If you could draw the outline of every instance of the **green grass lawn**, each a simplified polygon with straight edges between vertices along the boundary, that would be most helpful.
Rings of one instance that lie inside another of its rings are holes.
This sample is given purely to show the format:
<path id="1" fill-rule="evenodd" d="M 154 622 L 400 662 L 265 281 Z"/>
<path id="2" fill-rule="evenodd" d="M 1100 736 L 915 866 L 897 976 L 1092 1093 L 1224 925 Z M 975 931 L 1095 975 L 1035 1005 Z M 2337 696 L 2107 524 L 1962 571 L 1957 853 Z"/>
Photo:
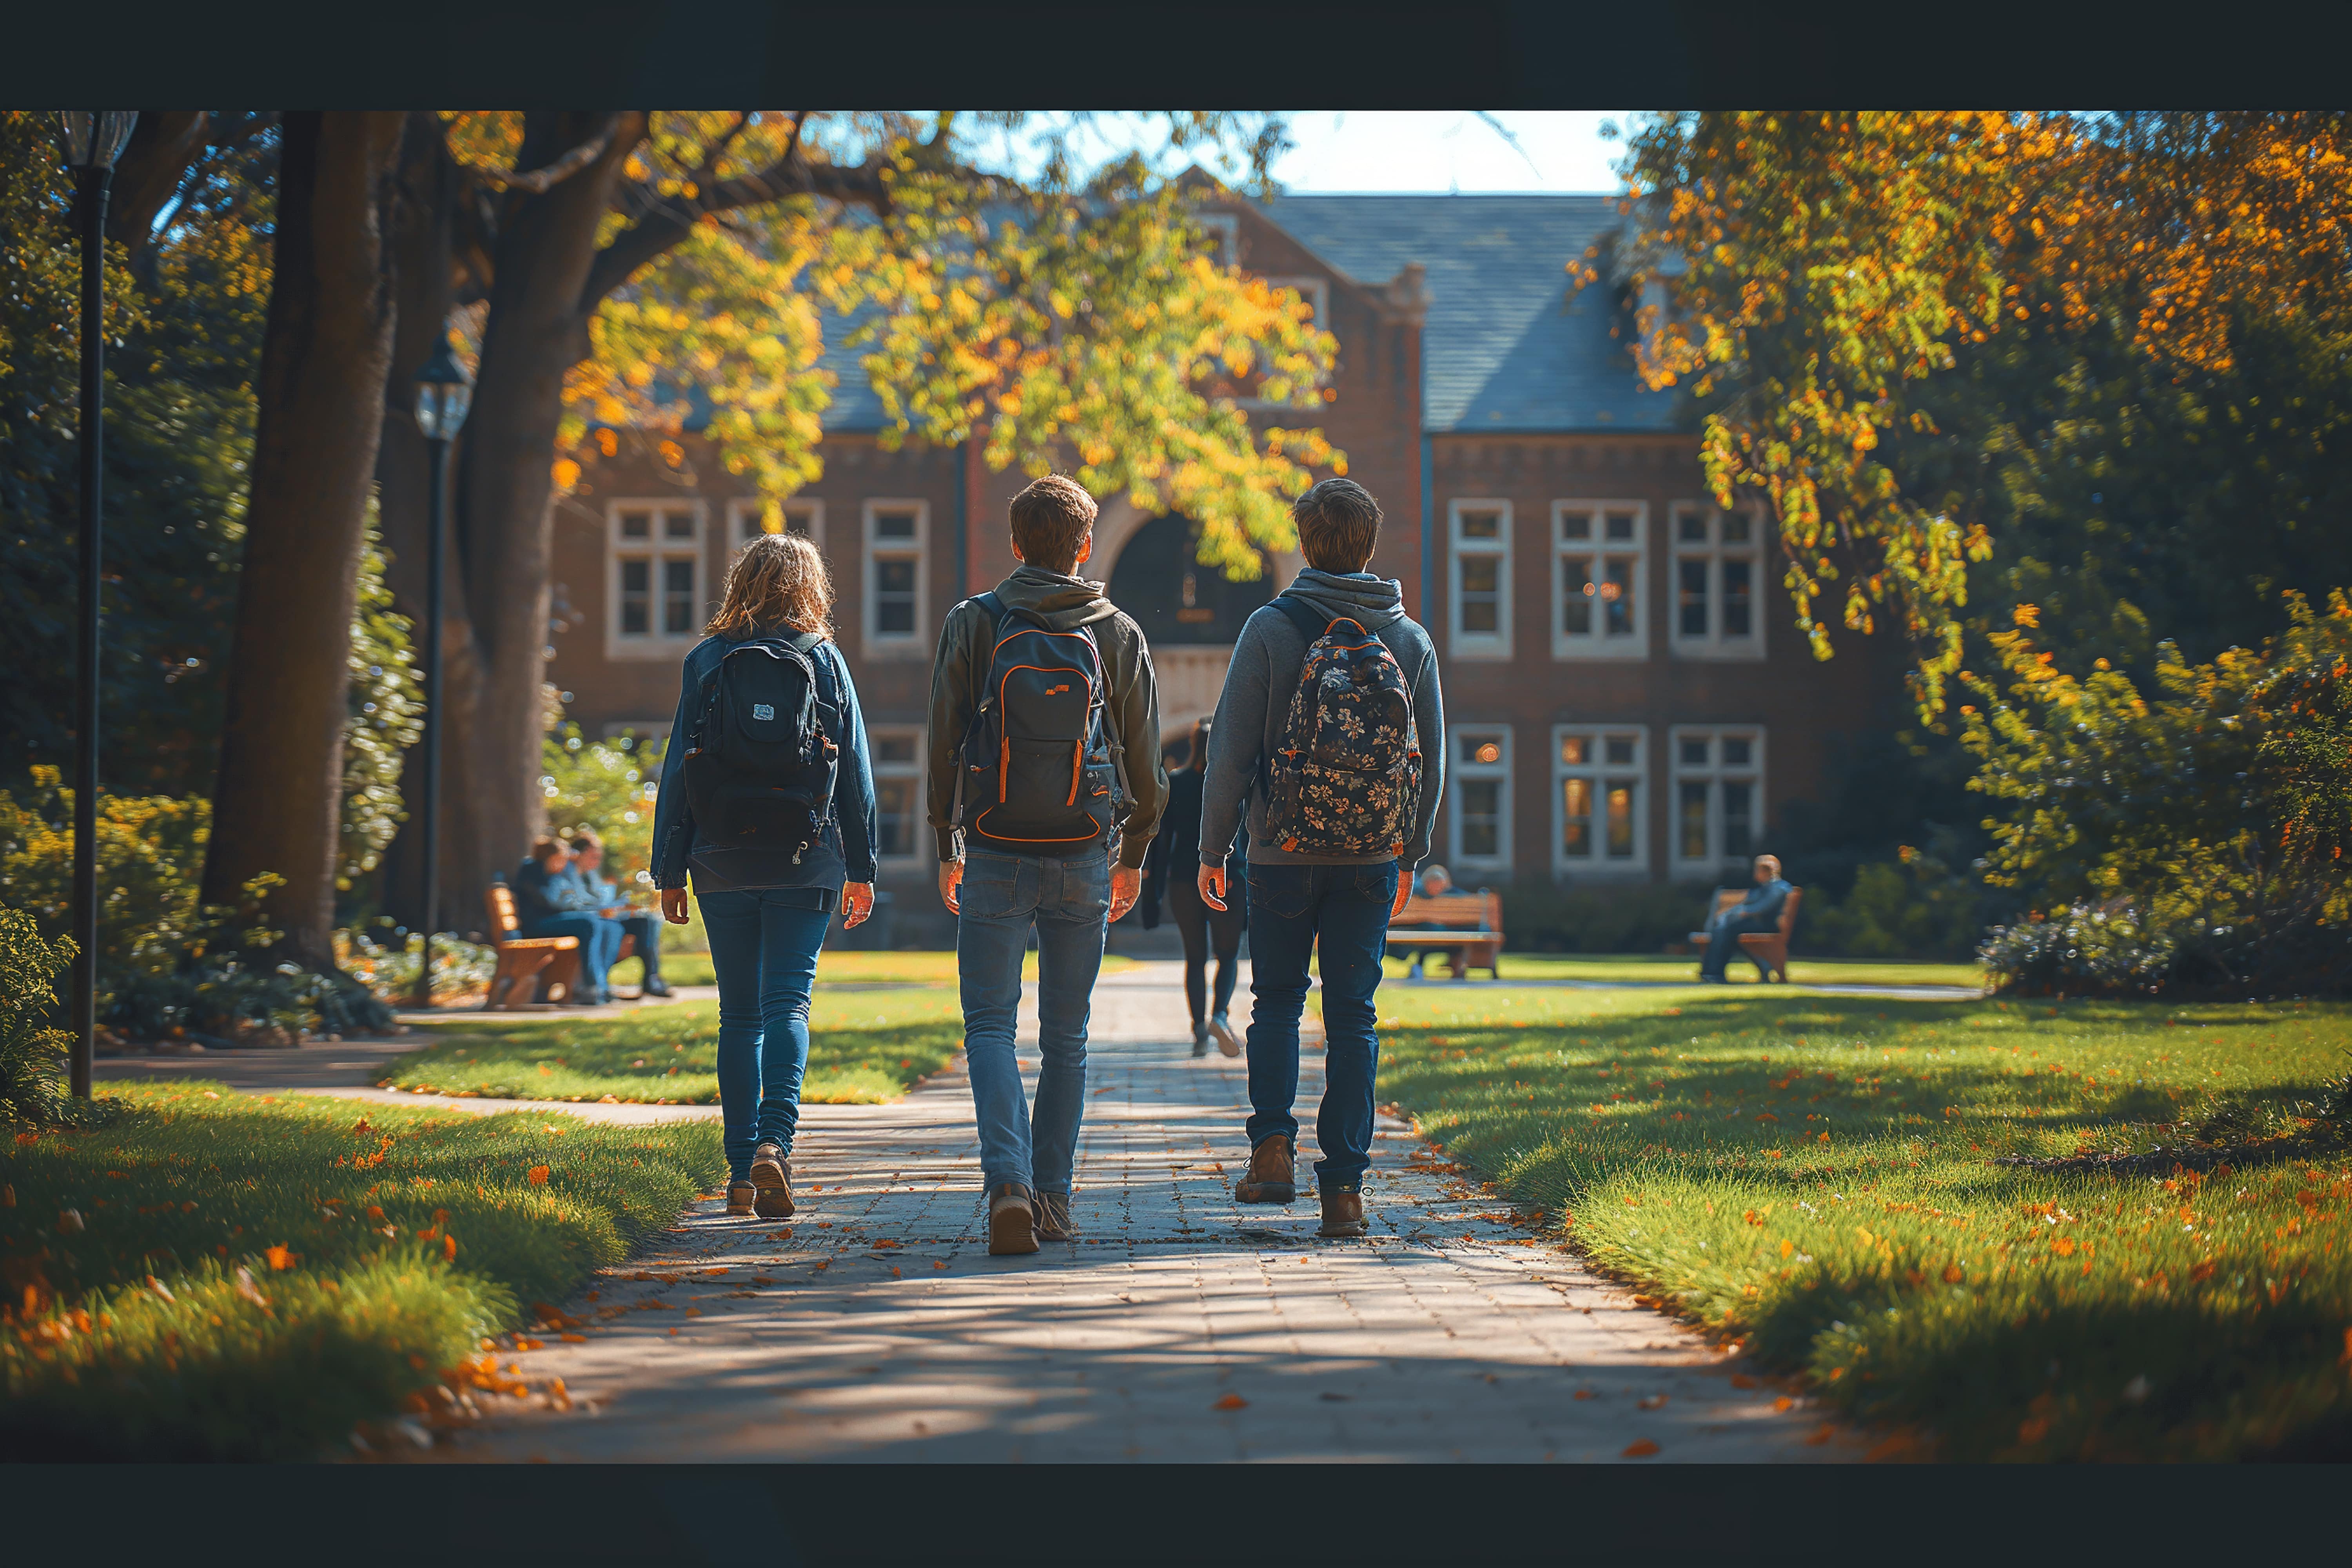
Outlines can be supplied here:
<path id="1" fill-rule="evenodd" d="M 0 1407 L 0 1457 L 13 1460 L 306 1458 L 341 1443 L 356 1424 L 409 1408 L 428 1413 L 522 1381 L 480 1352 L 540 1302 L 562 1302 L 591 1271 L 621 1259 L 639 1236 L 670 1224 L 688 1200 L 725 1176 L 715 1125 L 600 1126 L 547 1113 L 482 1116 L 298 1096 L 251 1096 L 190 1081 L 159 1088 L 110 1084 L 126 1113 L 98 1131 L 16 1131 L 0 1180 L 0 1258 L 8 1295 L 0 1344 L 7 1396 Z"/>
<path id="2" fill-rule="evenodd" d="M 2219 1109 L 2248 1137 L 2295 1135 L 2346 1063 L 2352 1009 L 2339 1004 L 2231 1005 L 1939 1003 L 1742 990 L 1606 992 L 1389 987 L 1382 991 L 1383 1087 L 1431 1135 L 1512 1200 L 1541 1209 L 1583 1252 L 1649 1287 L 1660 1302 L 1742 1338 L 1768 1366 L 1801 1374 L 1826 1397 L 1948 1459 L 2218 1458 L 2352 1451 L 2352 1263 L 2345 1223 L 2352 1160 L 2305 1141 L 2272 1145 L 2303 1156 L 2194 1173 L 2122 1175 L 2042 1171 L 1991 1162 L 2179 1147 Z"/>
<path id="3" fill-rule="evenodd" d="M 424 1051 L 397 1059 L 384 1083 L 414 1091 L 540 1100 L 715 1103 L 718 1005 L 708 1001 L 638 1009 L 615 1017 L 584 1018 L 562 1014 L 478 1015 L 427 1026 L 439 1038 Z M 802 1099 L 810 1103 L 880 1103 L 896 1100 L 914 1082 L 947 1065 L 961 1043 L 962 1026 L 957 992 L 950 985 L 900 989 L 819 991 L 813 1001 L 812 1047 Z"/>
<path id="4" fill-rule="evenodd" d="M 1515 952 L 1506 950 L 1499 961 L 1504 983 L 1517 981 L 1696 982 L 1697 958 L 1649 954 L 1571 955 Z M 1981 987 L 1984 972 L 1974 964 L 1830 960 L 1793 958 L 1788 969 L 1791 984 L 1957 985 Z M 1727 972 L 1731 984 L 1759 984 L 1754 965 L 1743 959 L 1735 960 Z M 1402 977 L 1409 963 L 1409 955 L 1387 958 L 1384 970 L 1390 977 Z M 1447 979 L 1450 973 L 1442 958 L 1433 957 L 1425 967 L 1431 980 Z M 1477 970 L 1474 977 L 1486 982 L 1486 971 Z"/>

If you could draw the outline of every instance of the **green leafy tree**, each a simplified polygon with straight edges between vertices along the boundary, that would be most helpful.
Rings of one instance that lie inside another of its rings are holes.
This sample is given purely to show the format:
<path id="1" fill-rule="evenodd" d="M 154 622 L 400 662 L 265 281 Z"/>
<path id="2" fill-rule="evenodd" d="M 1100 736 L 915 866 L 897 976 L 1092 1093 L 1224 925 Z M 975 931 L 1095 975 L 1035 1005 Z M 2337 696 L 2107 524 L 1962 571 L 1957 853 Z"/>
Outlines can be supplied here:
<path id="1" fill-rule="evenodd" d="M 400 786 L 405 751 L 422 738 L 425 705 L 410 641 L 409 620 L 394 610 L 376 530 L 371 525 L 363 555 L 349 652 L 348 725 L 343 744 L 343 785 L 338 891 L 349 896 L 369 883 L 398 826 L 407 816 Z"/>

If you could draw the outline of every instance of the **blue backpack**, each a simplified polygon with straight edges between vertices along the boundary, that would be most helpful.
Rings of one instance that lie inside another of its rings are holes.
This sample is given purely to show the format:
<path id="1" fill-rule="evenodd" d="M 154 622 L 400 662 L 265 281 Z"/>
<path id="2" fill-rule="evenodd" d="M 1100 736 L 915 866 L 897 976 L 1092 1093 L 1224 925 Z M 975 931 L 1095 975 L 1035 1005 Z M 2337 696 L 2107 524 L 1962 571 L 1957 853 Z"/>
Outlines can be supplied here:
<path id="1" fill-rule="evenodd" d="M 992 591 L 973 599 L 995 622 L 994 640 L 987 674 L 964 741 L 956 822 L 971 836 L 1018 851 L 1067 858 L 1108 843 L 1118 819 L 1118 751 L 1108 731 L 1107 676 L 1097 644 L 1087 630 L 1055 631 L 1028 612 L 1009 607 Z"/>

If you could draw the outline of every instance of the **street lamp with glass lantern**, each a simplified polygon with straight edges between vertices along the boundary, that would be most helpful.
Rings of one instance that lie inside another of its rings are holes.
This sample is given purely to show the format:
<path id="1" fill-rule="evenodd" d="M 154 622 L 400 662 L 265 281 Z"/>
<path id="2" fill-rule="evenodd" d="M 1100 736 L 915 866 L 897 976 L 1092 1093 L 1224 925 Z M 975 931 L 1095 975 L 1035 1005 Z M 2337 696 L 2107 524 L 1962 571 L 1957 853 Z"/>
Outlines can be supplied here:
<path id="1" fill-rule="evenodd" d="M 415 416 L 430 456 L 426 625 L 425 631 L 425 712 L 422 745 L 424 775 L 420 823 L 424 861 L 423 933 L 419 971 L 411 1000 L 416 1008 L 432 1006 L 431 972 L 433 937 L 439 913 L 438 816 L 440 788 L 440 747 L 443 693 L 443 643 L 446 467 L 448 447 L 467 416 L 473 388 L 472 378 L 457 356 L 452 336 L 446 330 L 442 342 L 418 374 Z"/>
<path id="2" fill-rule="evenodd" d="M 104 224 L 113 167 L 130 136 L 138 111 L 68 110 L 58 114 L 63 161 L 75 178 L 81 258 L 79 442 L 80 516 L 78 546 L 79 578 L 76 707 L 77 774 L 74 833 L 73 938 L 77 950 L 69 986 L 68 1015 L 73 1041 L 69 1064 L 69 1091 L 79 1099 L 90 1097 L 94 1065 L 97 907 L 95 824 L 99 789 L 98 761 L 100 598 Z"/>

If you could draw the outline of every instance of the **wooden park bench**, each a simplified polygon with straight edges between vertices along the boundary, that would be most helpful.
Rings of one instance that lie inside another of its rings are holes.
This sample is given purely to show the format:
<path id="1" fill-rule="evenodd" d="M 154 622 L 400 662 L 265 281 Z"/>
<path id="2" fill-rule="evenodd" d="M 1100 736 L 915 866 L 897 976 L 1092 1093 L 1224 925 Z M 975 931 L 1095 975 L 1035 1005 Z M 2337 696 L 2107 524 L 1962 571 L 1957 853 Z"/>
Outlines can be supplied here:
<path id="1" fill-rule="evenodd" d="M 1492 891 L 1446 893 L 1432 897 L 1415 892 L 1390 924 L 1386 939 L 1389 950 L 1410 949 L 1447 950 L 1453 979 L 1465 979 L 1471 968 L 1486 968 L 1491 977 L 1499 979 L 1497 962 L 1504 936 L 1499 895 Z"/>
<path id="2" fill-rule="evenodd" d="M 1782 904 L 1776 931 L 1741 933 L 1739 940 L 1742 952 L 1763 966 L 1768 979 L 1786 983 L 1790 942 L 1802 891 L 1792 886 Z M 1746 889 L 1717 888 L 1710 907 L 1710 919 L 1744 898 Z M 1705 930 L 1691 932 L 1687 940 L 1704 954 L 1709 937 Z"/>
<path id="3" fill-rule="evenodd" d="M 503 881 L 491 883 L 485 894 L 485 906 L 498 962 L 485 1005 L 486 1010 L 519 1010 L 541 999 L 553 1004 L 568 998 L 578 985 L 580 966 L 579 938 L 570 935 L 528 938 L 519 935 L 520 922 L 510 888 Z M 635 951 L 634 936 L 624 935 L 619 957 L 629 957 Z"/>

